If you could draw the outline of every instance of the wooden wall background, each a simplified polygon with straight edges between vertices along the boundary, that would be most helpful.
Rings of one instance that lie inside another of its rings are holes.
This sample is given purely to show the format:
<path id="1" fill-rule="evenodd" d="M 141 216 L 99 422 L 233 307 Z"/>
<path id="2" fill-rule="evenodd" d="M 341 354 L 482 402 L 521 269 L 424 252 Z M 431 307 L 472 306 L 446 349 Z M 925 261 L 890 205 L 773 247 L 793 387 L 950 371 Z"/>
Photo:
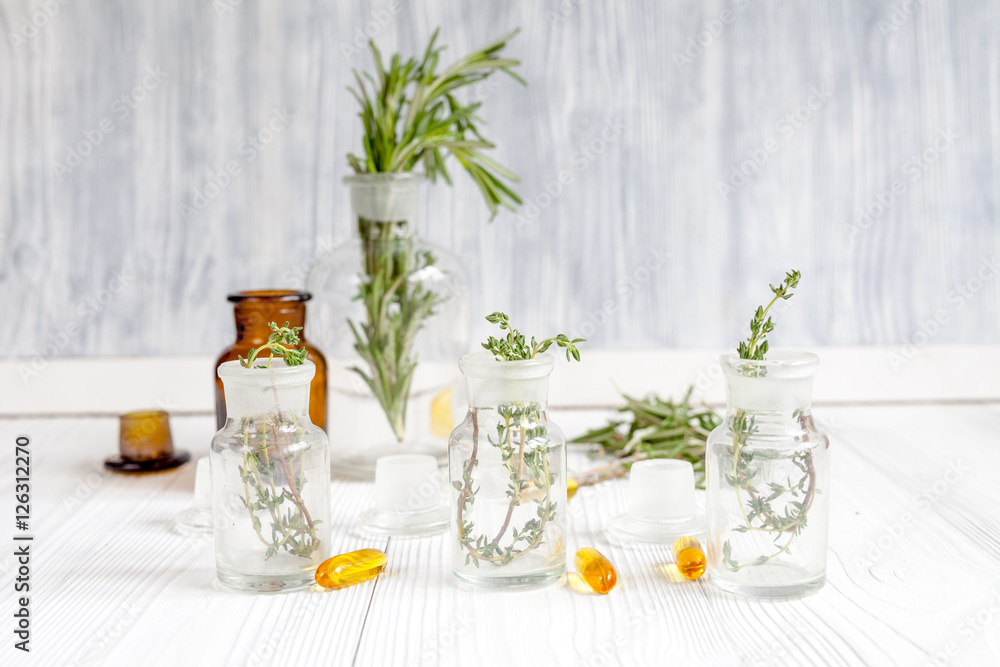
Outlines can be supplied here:
<path id="1" fill-rule="evenodd" d="M 539 207 L 492 221 L 467 178 L 425 191 L 423 233 L 464 256 L 472 272 L 475 313 L 504 308 L 528 329 L 584 333 L 598 347 L 722 345 L 735 341 L 754 308 L 789 267 L 803 271 L 802 295 L 789 303 L 775 342 L 787 344 L 896 344 L 926 335 L 934 343 L 996 343 L 1000 337 L 1000 295 L 993 262 L 1000 254 L 1000 4 L 993 0 L 670 1 L 383 2 L 243 0 L 0 1 L 0 301 L 0 344 L 4 355 L 213 354 L 233 337 L 227 293 L 240 288 L 299 285 L 312 258 L 349 234 L 345 154 L 360 145 L 355 104 L 345 91 L 352 66 L 367 66 L 367 54 L 351 52 L 357 34 L 372 33 L 385 52 L 417 53 L 437 25 L 455 56 L 520 25 L 523 31 L 510 50 L 522 60 L 527 89 L 508 81 L 479 91 L 498 158 L 523 176 L 518 192 Z M 241 169 L 195 216 L 182 211 L 232 159 Z M 252 159 L 240 144 L 276 119 L 276 108 L 293 116 Z M 718 189 L 738 164 L 764 152 L 766 161 L 724 200 Z M 555 197 L 547 194 L 563 170 L 573 178 Z M 68 153 L 83 142 L 93 144 L 78 165 Z"/>

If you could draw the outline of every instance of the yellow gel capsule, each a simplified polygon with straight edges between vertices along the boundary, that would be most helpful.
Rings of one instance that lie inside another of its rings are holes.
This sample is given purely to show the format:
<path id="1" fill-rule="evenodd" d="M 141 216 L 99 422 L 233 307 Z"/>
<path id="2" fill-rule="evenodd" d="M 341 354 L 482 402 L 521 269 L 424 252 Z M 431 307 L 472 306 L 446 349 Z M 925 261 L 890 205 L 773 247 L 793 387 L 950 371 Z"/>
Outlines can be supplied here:
<path id="1" fill-rule="evenodd" d="M 577 572 L 587 585 L 596 592 L 602 594 L 607 594 L 614 588 L 617 582 L 617 574 L 611 562 L 596 549 L 588 547 L 577 551 L 575 558 L 575 564 Z"/>
<path id="2" fill-rule="evenodd" d="M 579 487 L 578 482 L 573 478 L 567 478 L 567 500 L 572 499 L 575 495 Z"/>
<path id="3" fill-rule="evenodd" d="M 705 555 L 698 540 L 689 536 L 684 536 L 677 539 L 674 544 L 674 548 L 678 569 L 683 576 L 690 580 L 694 580 L 702 576 L 706 568 L 706 560 Z"/>
<path id="4" fill-rule="evenodd" d="M 386 554 L 377 549 L 363 549 L 330 558 L 319 565 L 316 571 L 315 580 L 321 587 L 329 589 L 338 589 L 348 587 L 377 577 L 385 568 L 387 561 Z"/>

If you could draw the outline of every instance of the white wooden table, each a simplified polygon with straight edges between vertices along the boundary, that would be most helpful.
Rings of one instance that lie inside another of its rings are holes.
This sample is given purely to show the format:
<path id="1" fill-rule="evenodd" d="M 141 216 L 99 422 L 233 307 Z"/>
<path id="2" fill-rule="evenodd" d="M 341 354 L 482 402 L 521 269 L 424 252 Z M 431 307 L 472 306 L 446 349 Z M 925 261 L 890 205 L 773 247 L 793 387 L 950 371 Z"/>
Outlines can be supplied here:
<path id="1" fill-rule="evenodd" d="M 272 595 L 237 594 L 220 589 L 215 579 L 212 541 L 181 536 L 172 530 L 173 518 L 192 501 L 194 466 L 142 478 L 105 473 L 100 462 L 117 448 L 117 412 L 156 405 L 170 408 L 175 444 L 196 457 L 206 454 L 215 423 L 210 410 L 210 360 L 55 361 L 32 382 L 21 382 L 15 361 L 0 362 L 0 450 L 4 451 L 0 492 L 2 599 L 0 665 L 568 665 L 1000 665 L 1000 387 L 996 379 L 1000 348 L 929 349 L 898 370 L 885 364 L 887 350 L 859 350 L 818 350 L 825 361 L 817 378 L 815 414 L 833 441 L 834 462 L 828 583 L 818 595 L 795 601 L 764 602 L 721 595 L 705 581 L 686 582 L 670 570 L 670 547 L 623 547 L 605 537 L 610 518 L 624 509 L 624 481 L 583 488 L 571 502 L 570 552 L 592 545 L 610 557 L 620 573 L 618 587 L 608 596 L 587 595 L 566 584 L 526 593 L 485 592 L 459 585 L 452 575 L 444 536 L 412 540 L 363 538 L 351 532 L 356 514 L 374 502 L 371 484 L 334 481 L 334 552 L 374 546 L 388 553 L 388 568 L 377 580 L 348 589 Z M 552 389 L 553 415 L 570 436 L 604 420 L 615 398 L 610 376 L 626 391 L 675 393 L 710 369 L 714 351 L 595 354 L 580 368 L 559 367 Z M 14 651 L 13 473 L 15 437 L 23 433 L 32 440 L 31 654 Z M 708 401 L 721 400 L 721 382 L 703 382 Z M 575 473 L 588 465 L 586 456 L 572 456 Z"/>

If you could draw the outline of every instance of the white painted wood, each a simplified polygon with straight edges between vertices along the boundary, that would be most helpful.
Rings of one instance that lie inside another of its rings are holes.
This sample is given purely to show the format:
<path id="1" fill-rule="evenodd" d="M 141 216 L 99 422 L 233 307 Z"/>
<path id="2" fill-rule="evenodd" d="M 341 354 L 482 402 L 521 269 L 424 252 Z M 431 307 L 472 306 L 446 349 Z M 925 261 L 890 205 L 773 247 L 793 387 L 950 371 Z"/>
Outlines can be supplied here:
<path id="1" fill-rule="evenodd" d="M 834 444 L 829 582 L 819 594 L 803 600 L 765 603 L 719 595 L 706 582 L 671 581 L 669 547 L 625 547 L 604 536 L 610 518 L 624 509 L 624 481 L 583 488 L 573 500 L 569 549 L 594 545 L 617 565 L 621 582 L 609 596 L 582 595 L 568 585 L 527 593 L 487 593 L 460 588 L 450 575 L 444 536 L 414 540 L 375 540 L 353 536 L 349 529 L 357 512 L 373 502 L 370 484 L 335 481 L 333 490 L 335 548 L 340 552 L 368 545 L 386 549 L 390 564 L 378 581 L 342 591 L 256 596 L 228 594 L 215 586 L 210 544 L 171 533 L 170 520 L 192 500 L 193 468 L 138 478 L 104 474 L 98 462 L 116 447 L 117 428 L 113 418 L 0 419 L 0 444 L 26 432 L 33 438 L 33 664 L 143 665 L 490 665 L 494 664 L 611 665 L 924 665 L 946 660 L 948 665 L 985 665 L 1000 662 L 1000 527 L 995 510 L 1000 500 L 1000 453 L 993 435 L 1000 430 L 1000 407 L 996 404 L 829 406 L 816 411 Z M 176 442 L 195 456 L 204 454 L 215 423 L 208 415 L 173 419 Z M 601 412 L 555 411 L 554 418 L 570 431 L 600 422 Z M 13 561 L 1 556 L 4 617 L 10 619 Z M 12 477 L 0 478 L 0 512 L 9 517 Z M 2 664 L 25 664 L 6 642 L 0 649 Z M 576 472 L 592 464 L 575 452 L 570 465 Z"/>
<path id="2" fill-rule="evenodd" d="M 0 415 L 116 415 L 127 411 L 157 407 L 177 414 L 214 412 L 214 357 L 98 358 L 54 359 L 36 373 L 26 360 L 0 360 Z M 921 349 L 912 358 L 905 358 L 899 348 L 857 347 L 812 349 L 822 358 L 815 382 L 814 400 L 818 405 L 831 404 L 915 401 L 1000 401 L 1000 376 L 987 370 L 1000 367 L 1000 346 L 933 346 Z M 717 361 L 720 350 L 595 350 L 586 351 L 582 363 L 567 363 L 557 355 L 558 365 L 551 378 L 550 399 L 552 407 L 604 408 L 621 405 L 620 390 L 635 396 L 657 391 L 662 396 L 679 397 L 693 384 L 702 399 L 713 405 L 725 404 L 724 384 Z M 333 402 L 334 419 L 345 417 Z"/>
<path id="3" fill-rule="evenodd" d="M 918 2 L 906 13 L 890 2 L 750 2 L 742 0 L 595 2 L 571 0 L 466 2 L 217 0 L 80 2 L 0 1 L 0 300 L 0 347 L 5 355 L 215 355 L 233 338 L 227 292 L 256 287 L 300 286 L 311 260 L 350 234 L 345 154 L 361 146 L 356 106 L 346 91 L 352 68 L 369 66 L 352 42 L 367 31 L 386 53 L 416 54 L 438 25 L 450 60 L 520 25 L 511 53 L 522 60 L 527 89 L 508 81 L 477 91 L 498 159 L 520 174 L 524 209 L 490 222 L 472 183 L 456 170 L 454 189 L 436 186 L 424 192 L 422 233 L 468 261 L 476 314 L 504 308 L 524 330 L 578 332 L 598 347 L 727 346 L 786 269 L 803 271 L 801 295 L 781 318 L 779 345 L 899 344 L 929 335 L 934 343 L 996 344 L 1000 338 L 1000 293 L 990 265 L 1000 250 L 997 195 L 1000 191 L 1000 39 L 1000 9 L 995 1 Z M 281 120 L 274 109 L 293 115 L 260 151 L 248 149 L 247 139 Z M 718 187 L 742 167 L 746 182 L 724 201 Z M 69 173 L 55 173 L 71 150 L 90 151 Z M 959 135 L 939 151 L 933 148 L 942 131 Z M 184 215 L 200 196 L 204 210 Z M 105 120 L 114 131 L 95 134 Z M 240 173 L 224 175 L 231 160 Z M 821 104 L 813 89 L 829 92 Z"/>

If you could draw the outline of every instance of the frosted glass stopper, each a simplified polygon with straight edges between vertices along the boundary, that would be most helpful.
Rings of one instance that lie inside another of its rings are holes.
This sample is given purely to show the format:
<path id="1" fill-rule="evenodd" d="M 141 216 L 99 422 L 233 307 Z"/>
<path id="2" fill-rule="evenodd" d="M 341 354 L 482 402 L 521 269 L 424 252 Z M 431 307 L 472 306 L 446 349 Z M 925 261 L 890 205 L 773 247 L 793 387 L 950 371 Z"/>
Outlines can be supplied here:
<path id="1" fill-rule="evenodd" d="M 440 479 L 436 458 L 430 455 L 410 454 L 400 454 L 380 457 L 376 462 L 375 489 L 376 509 L 381 512 L 403 513 L 410 512 L 419 512 L 434 508 L 440 503 Z"/>
<path id="2" fill-rule="evenodd" d="M 690 462 L 677 460 L 647 460 L 634 463 L 630 470 L 628 508 L 629 514 L 639 519 L 650 521 L 673 521 L 687 519 L 695 515 L 694 478 L 693 466 Z"/>

